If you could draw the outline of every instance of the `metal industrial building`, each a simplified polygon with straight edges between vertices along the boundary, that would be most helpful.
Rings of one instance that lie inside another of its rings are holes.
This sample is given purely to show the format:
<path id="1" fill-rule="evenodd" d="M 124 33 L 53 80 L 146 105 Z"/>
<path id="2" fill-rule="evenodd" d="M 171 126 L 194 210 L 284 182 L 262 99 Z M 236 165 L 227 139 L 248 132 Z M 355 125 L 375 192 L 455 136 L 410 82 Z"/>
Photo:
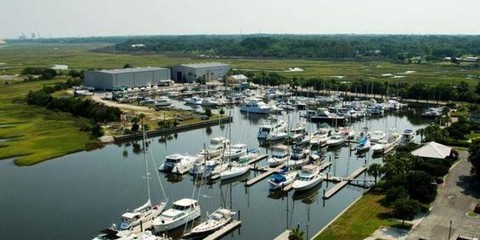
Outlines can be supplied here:
<path id="1" fill-rule="evenodd" d="M 177 65 L 172 68 L 172 79 L 178 82 L 184 82 L 189 83 L 196 82 L 198 78 L 206 80 L 206 82 L 214 80 L 220 79 L 226 75 L 230 69 L 230 65 L 214 62 L 204 63 L 185 64 Z"/>
<path id="2" fill-rule="evenodd" d="M 89 71 L 85 71 L 85 85 L 88 87 L 92 87 L 98 90 L 113 90 L 120 87 L 141 87 L 159 85 L 162 81 L 166 80 L 170 80 L 171 72 L 170 74 L 170 69 L 165 68 L 151 67 L 147 67 L 145 68 L 131 68 L 107 70 Z"/>

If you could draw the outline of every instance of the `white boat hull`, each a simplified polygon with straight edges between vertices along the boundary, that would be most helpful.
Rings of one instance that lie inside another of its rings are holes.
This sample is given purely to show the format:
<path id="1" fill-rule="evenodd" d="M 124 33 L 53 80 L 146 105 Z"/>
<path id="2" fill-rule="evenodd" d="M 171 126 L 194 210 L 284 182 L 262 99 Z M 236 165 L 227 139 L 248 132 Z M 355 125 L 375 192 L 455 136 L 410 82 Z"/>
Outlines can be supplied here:
<path id="1" fill-rule="evenodd" d="M 317 175 L 315 178 L 310 181 L 294 181 L 292 186 L 295 191 L 304 191 L 310 189 L 314 187 L 321 182 L 322 182 L 323 178 L 321 176 Z"/>
<path id="2" fill-rule="evenodd" d="M 250 168 L 247 166 L 236 167 L 234 166 L 220 173 L 220 179 L 223 180 L 224 180 L 237 177 L 242 175 L 248 172 Z"/>

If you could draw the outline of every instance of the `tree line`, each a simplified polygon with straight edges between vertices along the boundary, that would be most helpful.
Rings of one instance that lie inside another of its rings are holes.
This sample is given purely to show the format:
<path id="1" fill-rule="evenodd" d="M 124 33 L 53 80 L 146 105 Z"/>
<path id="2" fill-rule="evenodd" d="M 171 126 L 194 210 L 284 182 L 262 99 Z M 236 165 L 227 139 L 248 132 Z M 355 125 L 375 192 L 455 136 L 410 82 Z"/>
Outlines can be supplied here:
<path id="1" fill-rule="evenodd" d="M 29 91 L 26 100 L 28 104 L 44 107 L 52 111 L 65 112 L 71 113 L 74 116 L 90 119 L 91 121 L 88 125 L 82 126 L 82 130 L 92 132 L 94 136 L 102 136 L 103 134 L 100 123 L 118 121 L 122 112 L 119 108 L 106 106 L 88 99 L 82 99 L 74 97 L 54 97 L 50 94 L 63 89 L 71 88 L 79 83 L 74 80 L 68 80 L 64 83 L 57 83 L 52 87 L 48 86 L 44 86 L 43 89 L 36 91 Z"/>
<path id="2" fill-rule="evenodd" d="M 445 57 L 457 57 L 469 54 L 480 55 L 480 36 L 472 35 L 455 36 L 451 35 L 285 35 L 255 34 L 253 35 L 211 35 L 189 36 L 167 36 L 133 37 L 125 41 L 103 49 L 105 51 L 142 53 L 143 52 L 180 52 L 196 54 L 200 53 L 213 56 L 223 56 L 290 58 L 345 58 L 368 57 L 380 57 L 404 61 L 416 57 L 421 57 L 428 61 L 439 60 Z"/>

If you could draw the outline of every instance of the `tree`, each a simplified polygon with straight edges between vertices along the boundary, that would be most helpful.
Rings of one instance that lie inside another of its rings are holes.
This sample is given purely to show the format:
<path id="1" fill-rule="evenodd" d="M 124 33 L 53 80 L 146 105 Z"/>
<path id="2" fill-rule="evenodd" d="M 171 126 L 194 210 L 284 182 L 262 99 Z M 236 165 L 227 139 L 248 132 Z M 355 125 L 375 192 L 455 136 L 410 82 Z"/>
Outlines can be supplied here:
<path id="1" fill-rule="evenodd" d="M 123 66 L 124 69 L 129 68 L 133 68 L 133 65 L 132 65 L 128 63 Z"/>
<path id="2" fill-rule="evenodd" d="M 375 182 L 376 184 L 377 180 L 377 176 L 378 178 L 383 172 L 383 168 L 381 164 L 378 163 L 374 163 L 370 165 L 367 171 L 367 172 L 369 175 L 374 176 Z"/>
<path id="3" fill-rule="evenodd" d="M 435 198 L 437 194 L 437 186 L 434 181 L 434 178 L 430 175 L 422 171 L 412 171 L 406 174 L 404 183 L 410 197 L 411 198 L 427 204 L 432 202 Z"/>
<path id="4" fill-rule="evenodd" d="M 478 139 L 477 139 L 473 141 L 469 148 L 469 155 L 468 160 L 471 162 L 472 166 L 472 171 L 471 171 L 480 181 L 480 140 Z"/>
<path id="5" fill-rule="evenodd" d="M 290 228 L 290 232 L 288 238 L 290 240 L 304 240 L 305 238 L 304 234 L 305 235 L 303 231 L 301 231 L 299 227 L 291 229 Z"/>
<path id="6" fill-rule="evenodd" d="M 131 119 L 132 124 L 131 131 L 133 132 L 137 132 L 139 129 L 139 124 L 138 126 L 139 118 L 136 116 Z"/>
<path id="7" fill-rule="evenodd" d="M 393 208 L 393 215 L 398 218 L 402 219 L 402 225 L 404 225 L 405 220 L 413 219 L 417 213 L 421 208 L 420 209 L 420 204 L 418 201 L 406 198 L 400 198 L 394 202 L 392 206 Z"/>

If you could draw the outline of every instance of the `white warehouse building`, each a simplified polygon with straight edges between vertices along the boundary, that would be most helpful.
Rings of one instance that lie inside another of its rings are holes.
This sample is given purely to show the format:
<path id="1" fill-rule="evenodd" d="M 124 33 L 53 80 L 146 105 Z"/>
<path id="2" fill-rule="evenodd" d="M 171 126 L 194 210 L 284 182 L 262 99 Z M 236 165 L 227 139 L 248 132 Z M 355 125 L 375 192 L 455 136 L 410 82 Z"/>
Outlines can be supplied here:
<path id="1" fill-rule="evenodd" d="M 117 88 L 125 88 L 142 87 L 160 85 L 166 80 L 170 80 L 171 72 L 170 74 L 170 69 L 166 68 L 152 67 L 147 67 L 143 68 L 135 68 L 115 69 L 109 70 L 87 71 L 85 73 L 85 85 L 88 87 L 92 87 L 96 90 L 113 90 Z"/>
<path id="2" fill-rule="evenodd" d="M 209 62 L 207 63 L 203 63 L 183 64 L 172 67 L 172 79 L 178 82 L 191 83 L 196 81 L 201 78 L 207 82 L 220 79 L 226 75 L 230 69 L 230 65 L 221 63 L 213 62 Z"/>

